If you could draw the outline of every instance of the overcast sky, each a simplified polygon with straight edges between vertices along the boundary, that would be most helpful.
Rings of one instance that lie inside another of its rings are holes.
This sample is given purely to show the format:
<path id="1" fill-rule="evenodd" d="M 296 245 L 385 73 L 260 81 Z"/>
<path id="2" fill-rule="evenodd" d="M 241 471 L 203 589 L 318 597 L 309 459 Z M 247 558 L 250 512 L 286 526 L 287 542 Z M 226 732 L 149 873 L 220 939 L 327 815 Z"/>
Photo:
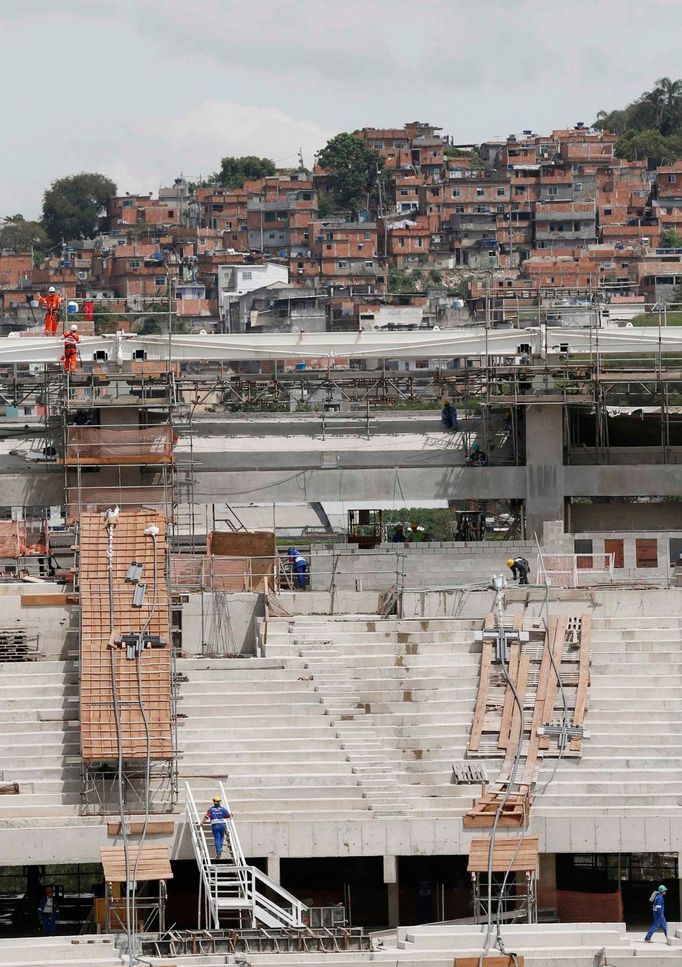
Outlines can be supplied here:
<path id="1" fill-rule="evenodd" d="M 181 173 L 192 178 L 215 171 L 223 154 L 264 154 L 283 166 L 295 163 L 299 146 L 308 165 L 331 134 L 364 126 L 397 126 L 408 120 L 431 121 L 460 142 L 477 141 L 530 128 L 538 132 L 594 119 L 597 111 L 623 106 L 662 76 L 681 76 L 682 1 L 675 0 L 275 0 L 0 0 L 2 134 L 0 138 L 0 216 L 22 211 L 28 218 L 39 215 L 43 191 L 53 179 L 85 170 L 107 173 L 123 192 L 155 192 Z"/>

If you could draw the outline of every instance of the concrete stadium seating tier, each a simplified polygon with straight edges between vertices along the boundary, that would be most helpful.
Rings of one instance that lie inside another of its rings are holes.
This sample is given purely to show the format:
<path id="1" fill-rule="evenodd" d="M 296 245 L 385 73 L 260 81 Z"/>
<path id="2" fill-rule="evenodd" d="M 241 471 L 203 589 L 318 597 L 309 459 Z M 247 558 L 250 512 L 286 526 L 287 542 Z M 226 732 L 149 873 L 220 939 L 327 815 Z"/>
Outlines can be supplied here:
<path id="1" fill-rule="evenodd" d="M 451 761 L 464 759 L 473 716 L 481 647 L 472 637 L 482 618 L 382 619 L 374 615 L 300 616 L 269 620 L 264 657 L 228 659 L 186 658 L 179 661 L 180 686 L 178 742 L 180 780 L 189 779 L 200 806 L 215 793 L 217 780 L 230 774 L 227 786 L 246 856 L 268 857 L 274 874 L 277 857 L 442 854 L 467 855 L 472 831 L 463 831 L 461 818 L 480 792 L 480 786 L 450 784 Z M 672 592 L 599 591 L 592 621 L 592 674 L 582 758 L 562 761 L 545 793 L 540 792 L 557 760 L 541 758 L 529 832 L 540 835 L 540 852 L 678 851 L 682 828 L 682 629 L 679 617 L 666 615 L 660 601 L 679 594 Z M 19 782 L 20 795 L 0 796 L 0 851 L 7 864 L 99 860 L 99 846 L 109 844 L 102 819 L 79 816 L 77 662 L 45 661 L 0 667 L 0 771 L 5 782 Z M 181 822 L 171 843 L 173 857 L 191 857 L 190 847 Z M 480 608 L 469 598 L 468 609 L 482 616 L 489 608 L 489 594 Z M 485 758 L 492 782 L 500 760 Z M 17 837 L 16 827 L 31 827 L 31 837 Z M 576 604 L 568 602 L 566 613 L 576 613 Z"/>

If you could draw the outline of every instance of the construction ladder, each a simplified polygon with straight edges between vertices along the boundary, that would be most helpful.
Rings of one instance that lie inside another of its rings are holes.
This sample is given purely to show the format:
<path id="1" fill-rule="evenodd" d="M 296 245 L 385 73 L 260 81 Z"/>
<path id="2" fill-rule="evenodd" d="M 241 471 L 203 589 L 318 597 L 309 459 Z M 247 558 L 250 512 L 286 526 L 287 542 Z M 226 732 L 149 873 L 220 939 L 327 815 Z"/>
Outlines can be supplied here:
<path id="1" fill-rule="evenodd" d="M 237 918 L 240 926 L 254 928 L 259 925 L 270 928 L 303 926 L 303 915 L 307 907 L 255 867 L 246 864 L 233 818 L 226 821 L 227 830 L 223 850 L 229 857 L 228 861 L 215 862 L 211 859 L 212 839 L 209 829 L 202 825 L 202 818 L 197 809 L 189 784 L 185 782 L 187 819 L 206 903 L 207 928 L 220 929 L 222 919 Z M 231 813 L 222 783 L 220 785 L 223 806 Z"/>

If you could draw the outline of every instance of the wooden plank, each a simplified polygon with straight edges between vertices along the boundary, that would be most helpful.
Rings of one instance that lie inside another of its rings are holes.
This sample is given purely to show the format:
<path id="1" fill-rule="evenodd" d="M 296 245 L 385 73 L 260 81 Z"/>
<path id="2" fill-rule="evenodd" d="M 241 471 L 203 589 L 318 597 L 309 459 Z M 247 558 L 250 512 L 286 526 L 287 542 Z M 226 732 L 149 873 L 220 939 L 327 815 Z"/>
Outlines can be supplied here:
<path id="1" fill-rule="evenodd" d="M 21 595 L 21 607 L 30 607 L 61 606 L 78 603 L 78 595 L 62 593 L 31 593 Z"/>
<path id="2" fill-rule="evenodd" d="M 499 731 L 498 746 L 499 749 L 507 749 L 509 742 L 509 736 L 513 710 L 515 704 L 513 691 L 511 686 L 508 682 L 506 685 L 505 696 Z M 508 672 L 510 681 L 515 685 L 518 677 L 519 669 L 519 661 L 521 649 L 521 645 L 519 641 L 513 641 L 509 650 L 509 663 Z"/>
<path id="3" fill-rule="evenodd" d="M 492 872 L 505 872 L 508 868 L 513 872 L 532 872 L 537 873 L 539 868 L 538 851 L 538 845 L 539 841 L 537 836 L 524 836 L 519 844 L 519 837 L 496 839 L 493 849 L 492 862 Z M 490 838 L 475 838 L 471 841 L 467 868 L 468 872 L 487 872 L 489 865 L 489 856 Z"/>
<path id="4" fill-rule="evenodd" d="M 487 956 L 481 961 L 481 957 L 455 957 L 453 961 L 453 967 L 485 967 L 524 967 L 524 956 L 519 954 L 509 955 L 497 955 Z"/>
<path id="5" fill-rule="evenodd" d="M 521 713 L 515 700 L 513 704 L 512 717 L 509 734 L 508 751 L 508 757 L 515 756 L 519 745 L 519 734 L 521 722 Z M 523 653 L 520 657 L 517 680 L 515 684 L 518 697 L 522 707 L 524 706 L 528 677 L 530 660 L 528 654 Z"/>
<path id="6" fill-rule="evenodd" d="M 175 821 L 158 820 L 150 819 L 147 825 L 147 835 L 169 835 L 173 833 L 175 828 Z M 128 834 L 139 835 L 143 832 L 144 826 L 144 821 L 129 821 L 127 825 Z M 107 822 L 107 836 L 116 836 L 120 834 L 121 826 L 121 822 Z"/>
<path id="7" fill-rule="evenodd" d="M 145 846 L 141 849 L 136 845 L 129 845 L 128 850 L 128 865 L 131 878 L 137 864 L 137 882 L 172 879 L 173 875 L 170 863 L 168 846 L 159 845 Z M 125 856 L 123 846 L 119 847 L 100 847 L 101 860 L 104 870 L 104 877 L 107 882 L 116 883 L 126 882 L 125 867 Z"/>
<path id="8" fill-rule="evenodd" d="M 482 646 L 479 683 L 475 708 L 469 740 L 468 752 L 475 752 L 479 750 L 483 724 L 487 707 L 493 651 L 493 641 L 484 640 Z M 483 628 L 487 628 L 492 615 L 487 615 Z"/>
<path id="9" fill-rule="evenodd" d="M 567 621 L 566 616 L 558 616 L 548 645 L 551 649 L 557 669 L 561 663 L 566 633 Z M 554 706 L 558 685 L 558 680 L 553 666 L 550 665 L 549 677 L 547 681 L 545 698 L 541 725 L 550 724 L 554 716 Z M 550 742 L 548 737 L 542 736 L 537 746 L 541 750 L 549 750 Z"/>
<path id="10" fill-rule="evenodd" d="M 572 725 L 582 726 L 585 716 L 590 678 L 591 614 L 583 613 L 581 617 L 579 667 L 575 706 L 573 713 Z M 578 739 L 572 739 L 569 745 L 570 751 L 577 752 L 582 751 L 582 741 Z"/>

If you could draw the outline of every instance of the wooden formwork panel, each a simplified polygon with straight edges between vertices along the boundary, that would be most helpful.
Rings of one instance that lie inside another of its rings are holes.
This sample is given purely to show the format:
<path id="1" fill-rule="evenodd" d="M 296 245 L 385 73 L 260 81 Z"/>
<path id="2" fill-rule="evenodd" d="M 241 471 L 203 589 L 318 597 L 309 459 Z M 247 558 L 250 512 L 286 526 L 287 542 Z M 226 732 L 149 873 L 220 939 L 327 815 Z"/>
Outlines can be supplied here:
<path id="1" fill-rule="evenodd" d="M 171 690 L 171 666 L 166 557 L 166 523 L 163 515 L 157 511 L 121 512 L 114 532 L 112 568 L 113 582 L 113 622 L 111 613 L 108 574 L 108 536 L 103 514 L 87 513 L 82 515 L 79 536 L 81 605 L 80 620 L 80 709 L 82 758 L 87 761 L 114 761 L 118 754 L 113 681 L 119 709 L 124 759 L 145 759 L 149 748 L 152 758 L 164 760 L 173 758 Z M 164 647 L 144 649 L 139 661 L 127 660 L 125 649 L 111 645 L 121 636 L 142 631 L 148 625 L 148 634 L 161 637 Z M 132 607 L 134 585 L 124 582 L 132 560 L 143 565 L 142 582 L 148 585 L 142 608 Z M 143 533 L 150 524 L 158 525 L 156 595 L 154 591 L 154 541 Z M 114 677 L 112 683 L 112 654 L 114 665 Z M 147 726 L 141 708 L 141 703 L 145 710 Z"/>
<path id="2" fill-rule="evenodd" d="M 538 836 L 526 836 L 519 841 L 518 837 L 497 839 L 494 844 L 491 863 L 489 838 L 471 839 L 467 870 L 470 872 L 486 873 L 491 865 L 492 872 L 532 872 L 537 874 L 539 870 L 538 847 Z"/>

